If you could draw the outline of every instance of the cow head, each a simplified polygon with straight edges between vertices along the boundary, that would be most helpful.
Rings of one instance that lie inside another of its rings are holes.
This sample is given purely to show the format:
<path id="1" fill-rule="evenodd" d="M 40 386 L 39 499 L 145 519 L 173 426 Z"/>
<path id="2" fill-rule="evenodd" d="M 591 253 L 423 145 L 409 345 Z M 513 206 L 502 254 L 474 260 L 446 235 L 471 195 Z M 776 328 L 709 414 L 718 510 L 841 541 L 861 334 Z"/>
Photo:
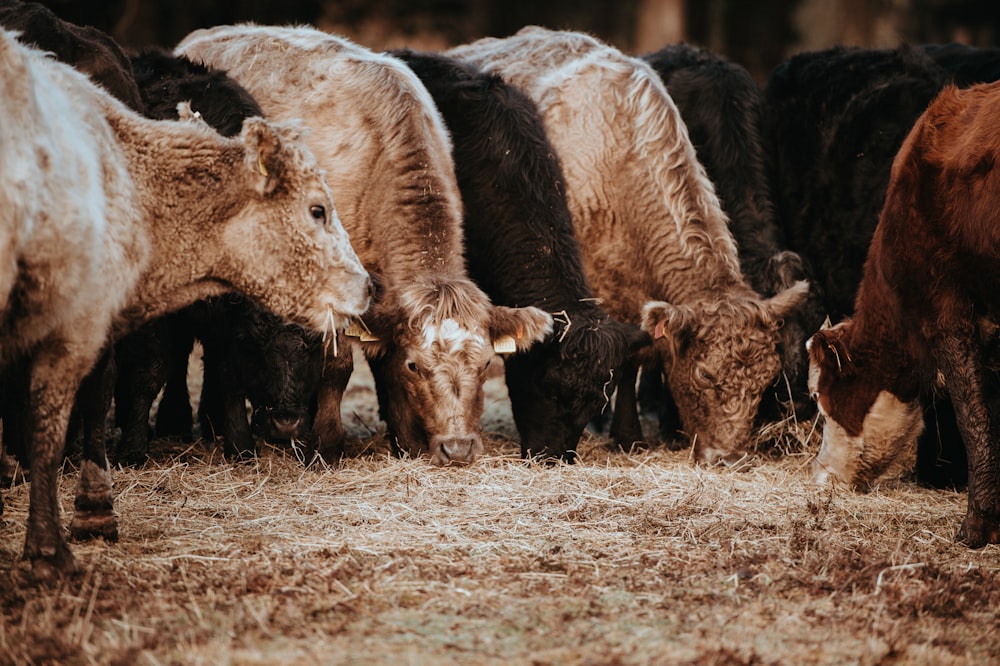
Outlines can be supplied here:
<path id="1" fill-rule="evenodd" d="M 807 283 L 801 282 L 768 299 L 730 297 L 723 301 L 705 301 L 682 305 L 673 305 L 658 301 L 648 303 L 643 307 L 642 327 L 658 341 L 664 353 L 668 383 L 679 410 L 684 428 L 692 437 L 697 460 L 710 463 L 738 461 L 747 450 L 756 414 L 763 392 L 778 374 L 781 364 L 776 348 L 779 340 L 782 319 L 803 301 L 808 289 Z"/>
<path id="2" fill-rule="evenodd" d="M 336 213 L 331 194 L 313 155 L 301 140 L 296 127 L 272 124 L 258 118 L 247 119 L 238 141 L 243 144 L 243 174 L 249 187 L 243 208 L 230 219 L 221 231 L 223 247 L 212 275 L 257 300 L 270 310 L 316 330 L 328 330 L 365 311 L 371 299 L 372 282 L 353 249 Z"/>
<path id="3" fill-rule="evenodd" d="M 903 400 L 893 394 L 851 349 L 850 338 L 852 325 L 849 321 L 818 331 L 806 344 L 809 357 L 809 389 L 824 420 L 822 445 L 814 465 L 814 477 L 819 482 L 838 481 L 865 491 L 881 479 L 896 476 L 914 467 L 917 448 L 917 440 L 923 429 L 923 416 L 919 399 Z"/>
<path id="4" fill-rule="evenodd" d="M 623 361 L 651 342 L 649 336 L 633 325 L 620 323 L 601 312 L 597 318 L 580 313 L 569 316 L 563 322 L 556 315 L 556 330 L 554 336 L 524 352 L 505 358 L 506 381 L 524 456 L 562 459 L 568 462 L 575 460 L 577 443 L 589 419 L 603 410 L 615 390 Z"/>
<path id="5" fill-rule="evenodd" d="M 805 347 L 805 340 L 819 328 L 825 317 L 825 310 L 819 290 L 812 283 L 809 293 L 801 304 L 784 317 L 779 348 L 782 371 L 760 407 L 765 420 L 780 420 L 792 412 L 802 421 L 814 415 L 815 407 L 809 396 L 807 387 L 808 359 Z M 791 251 L 782 251 L 770 257 L 760 272 L 760 280 L 757 285 L 761 294 L 776 294 L 804 279 L 809 272 L 801 256 Z"/>
<path id="6" fill-rule="evenodd" d="M 323 363 L 323 344 L 321 334 L 284 320 L 261 308 L 237 333 L 235 343 L 240 350 L 241 367 L 237 369 L 243 374 L 252 410 L 251 426 L 256 434 L 271 442 L 305 441 L 312 428 Z"/>
<path id="7" fill-rule="evenodd" d="M 395 308 L 382 305 L 366 320 L 378 339 L 367 342 L 366 355 L 378 354 L 379 373 L 385 380 L 380 388 L 381 410 L 391 436 L 399 450 L 415 455 L 428 450 L 433 464 L 469 463 L 484 452 L 479 426 L 483 410 L 483 385 L 488 364 L 497 351 L 523 351 L 552 332 L 552 317 L 535 307 L 514 308 L 492 305 L 482 291 L 467 279 L 451 279 L 423 285 L 412 285 L 402 290 Z"/>

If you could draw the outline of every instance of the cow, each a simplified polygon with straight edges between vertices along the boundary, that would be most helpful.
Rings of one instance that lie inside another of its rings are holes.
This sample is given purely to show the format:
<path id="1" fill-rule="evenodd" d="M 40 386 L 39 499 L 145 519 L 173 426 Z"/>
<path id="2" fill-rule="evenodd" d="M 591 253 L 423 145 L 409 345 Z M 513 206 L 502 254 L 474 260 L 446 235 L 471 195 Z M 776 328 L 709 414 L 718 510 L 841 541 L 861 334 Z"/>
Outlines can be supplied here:
<path id="1" fill-rule="evenodd" d="M 959 43 L 950 43 L 946 44 L 923 44 L 916 47 L 923 51 L 937 64 L 942 67 L 950 74 L 949 81 L 961 87 L 1000 80 L 1000 49 L 977 47 Z"/>
<path id="2" fill-rule="evenodd" d="M 762 393 L 778 374 L 780 362 L 776 349 L 781 321 L 802 301 L 809 286 L 803 281 L 766 300 L 754 292 L 741 274 L 736 247 L 712 184 L 697 157 L 679 113 L 656 73 L 647 64 L 582 33 L 528 27 L 505 39 L 487 38 L 448 50 L 447 54 L 501 77 L 524 92 L 538 105 L 547 133 L 562 163 L 575 234 L 579 240 L 585 273 L 594 291 L 612 316 L 625 322 L 639 324 L 656 339 L 656 353 L 662 355 L 670 392 L 677 403 L 684 429 L 692 439 L 697 460 L 710 463 L 736 461 L 745 455 Z M 614 440 L 623 447 L 644 439 L 635 406 L 635 382 L 638 359 L 629 359 L 619 378 L 616 405 L 631 404 L 631 409 L 616 408 L 610 429 Z"/>
<path id="3" fill-rule="evenodd" d="M 18 40 L 51 53 L 58 59 L 77 68 L 132 109 L 141 113 L 143 106 L 128 58 L 120 46 L 108 35 L 94 28 L 75 25 L 60 18 L 47 8 L 37 3 L 26 3 L 19 0 L 0 0 L 0 25 L 17 32 Z M 82 384 L 71 417 L 68 439 L 75 443 L 77 435 L 83 434 L 84 447 L 102 449 L 105 435 L 105 421 L 110 404 L 114 375 L 114 365 L 110 349 L 105 349 Z M 0 415 L 3 421 L 3 448 L 22 457 L 28 446 L 28 435 L 23 416 L 29 409 L 30 368 L 28 357 L 9 358 L 2 371 L 0 395 Z"/>
<path id="4" fill-rule="evenodd" d="M 245 24 L 196 30 L 179 42 L 174 52 L 227 71 L 252 94 L 270 119 L 300 118 L 312 129 L 307 139 L 324 168 L 344 223 L 365 266 L 379 277 L 382 289 L 378 303 L 366 314 L 351 341 L 328 355 L 308 455 L 339 456 L 345 440 L 339 404 L 352 370 L 352 348 L 360 344 L 376 378 L 381 376 L 382 414 L 395 452 L 416 455 L 428 450 L 433 464 L 470 463 L 484 452 L 480 430 L 485 374 L 496 344 L 510 340 L 519 352 L 550 335 L 553 317 L 534 306 L 512 308 L 496 305 L 469 279 L 463 260 L 462 208 L 447 131 L 425 87 L 401 61 L 313 28 Z"/>
<path id="5" fill-rule="evenodd" d="M 187 110 L 180 121 L 153 121 L 135 113 L 75 69 L 17 41 L 12 32 L 0 31 L 0 152 L 0 363 L 24 353 L 30 358 L 30 443 L 23 460 L 31 469 L 31 489 L 24 555 L 40 579 L 75 570 L 75 561 L 61 533 L 57 495 L 58 472 L 74 395 L 109 339 L 114 340 L 148 320 L 209 296 L 238 289 L 299 323 L 321 330 L 366 312 L 371 298 L 371 280 L 351 247 L 314 156 L 301 139 L 301 128 L 249 118 L 238 138 L 224 138 Z M 117 535 L 117 519 L 112 506 L 110 470 L 103 449 L 84 453 L 71 533 Z"/>
<path id="6" fill-rule="evenodd" d="M 824 418 L 823 442 L 815 464 L 817 481 L 837 480 L 866 489 L 899 465 L 911 465 L 917 437 L 923 426 L 921 396 L 941 383 L 951 396 L 969 461 L 968 510 L 956 539 L 975 549 L 1000 540 L 1000 364 L 995 353 L 1000 292 L 1000 171 L 995 168 L 1000 151 L 1000 82 L 960 89 L 949 83 L 919 118 L 893 161 L 885 202 L 868 252 L 852 318 L 816 333 L 809 341 L 810 387 Z"/>
<path id="7" fill-rule="evenodd" d="M 892 49 L 869 49 L 841 47 L 795 55 L 772 72 L 765 87 L 767 142 L 774 161 L 775 201 L 779 220 L 791 249 L 801 254 L 826 313 L 835 322 L 851 314 L 863 264 L 885 197 L 892 160 L 916 119 L 953 74 L 928 55 L 933 49 L 909 46 Z M 921 483 L 937 487 L 964 486 L 967 476 L 966 458 L 949 400 L 940 394 L 925 396 L 925 427 L 919 442 L 915 475 Z M 809 310 L 813 318 L 808 327 L 810 334 L 820 328 L 824 319 Z"/>
<path id="8" fill-rule="evenodd" d="M 801 257 L 788 249 L 774 212 L 768 154 L 763 140 L 764 102 L 762 89 L 745 68 L 708 49 L 678 42 L 641 56 L 660 76 L 683 119 L 698 157 L 715 187 L 738 248 L 741 269 L 751 287 L 761 295 L 772 296 L 807 277 Z M 761 420 L 779 418 L 791 412 L 802 418 L 808 418 L 814 410 L 806 389 L 807 362 L 804 341 L 815 329 L 807 329 L 808 322 L 823 318 L 821 304 L 813 291 L 802 306 L 785 318 L 781 340 L 782 371 L 773 389 L 766 392 L 761 405 Z M 678 424 L 661 416 L 661 436 L 671 441 L 670 429 Z M 661 375 L 643 368 L 640 391 L 649 379 L 656 379 Z"/>
<path id="9" fill-rule="evenodd" d="M 456 174 L 464 208 L 465 257 L 470 275 L 495 303 L 509 306 L 534 305 L 554 315 L 555 333 L 527 351 L 504 357 L 507 387 L 523 457 L 574 462 L 578 440 L 589 417 L 603 409 L 614 390 L 621 366 L 631 349 L 650 343 L 647 334 L 613 319 L 595 298 L 584 273 L 567 202 L 560 165 L 534 104 L 527 96 L 495 75 L 488 75 L 443 54 L 403 50 L 390 52 L 415 72 L 430 93 L 451 135 Z"/>
<path id="10" fill-rule="evenodd" d="M 164 392 L 156 413 L 156 436 L 175 436 L 188 441 L 193 438 L 192 411 L 187 386 L 188 361 L 195 337 L 203 345 L 204 378 L 199 410 L 202 437 L 209 439 L 222 435 L 226 456 L 243 457 L 254 455 L 254 432 L 270 440 L 305 439 L 312 424 L 310 403 L 318 385 L 318 371 L 315 367 L 322 355 L 320 335 L 271 313 L 243 295 L 233 293 L 209 299 L 149 323 L 115 345 L 118 375 L 115 391 L 115 418 L 123 433 L 117 451 L 119 463 L 140 464 L 148 454 L 150 409 L 161 388 Z M 178 103 L 187 101 L 196 113 L 224 136 L 238 135 L 245 118 L 264 115 L 257 103 L 243 87 L 225 73 L 157 48 L 148 48 L 129 56 L 147 116 L 159 119 L 176 119 Z M 253 431 L 247 420 L 245 404 L 248 398 L 254 407 Z"/>
<path id="11" fill-rule="evenodd" d="M 19 40 L 55 54 L 58 59 L 72 65 L 89 75 L 91 79 L 131 108 L 138 111 L 142 110 L 141 97 L 134 78 L 130 62 L 124 50 L 111 36 L 92 26 L 81 26 L 62 19 L 42 4 L 17 0 L 0 0 L 0 25 L 18 33 Z"/>

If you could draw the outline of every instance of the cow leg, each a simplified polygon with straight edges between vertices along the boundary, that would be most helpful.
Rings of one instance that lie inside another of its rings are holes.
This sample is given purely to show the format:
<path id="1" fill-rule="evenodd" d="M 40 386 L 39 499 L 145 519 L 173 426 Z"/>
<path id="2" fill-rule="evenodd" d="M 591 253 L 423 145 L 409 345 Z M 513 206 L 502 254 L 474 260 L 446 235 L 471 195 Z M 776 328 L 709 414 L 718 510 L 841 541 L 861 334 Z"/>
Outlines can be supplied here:
<path id="1" fill-rule="evenodd" d="M 224 452 L 227 458 L 242 460 L 252 459 L 256 451 L 256 444 L 248 420 L 247 403 L 246 393 L 238 387 L 231 381 L 227 381 L 223 391 L 222 399 L 223 403 L 223 413 L 222 432 L 224 444 Z"/>
<path id="2" fill-rule="evenodd" d="M 640 411 L 644 413 L 657 413 L 661 412 L 665 389 L 662 371 L 662 364 L 654 361 L 643 364 L 640 369 L 637 399 Z"/>
<path id="3" fill-rule="evenodd" d="M 107 347 L 97 363 L 84 379 L 77 393 L 76 403 L 83 429 L 83 445 L 74 516 L 70 526 L 70 533 L 76 539 L 84 540 L 99 536 L 111 541 L 118 541 L 118 518 L 113 506 L 113 494 L 110 468 L 107 457 L 106 442 L 106 418 L 110 407 L 114 383 L 114 365 L 111 347 Z"/>
<path id="4" fill-rule="evenodd" d="M 203 439 L 211 441 L 220 435 L 223 439 L 223 449 L 226 458 L 249 459 L 254 457 L 256 448 L 254 438 L 249 426 L 246 389 L 240 382 L 241 375 L 233 366 L 233 358 L 224 343 L 205 337 L 203 341 L 204 353 L 203 357 L 204 375 L 199 411 Z"/>
<path id="5" fill-rule="evenodd" d="M 617 383 L 617 395 L 609 433 L 615 445 L 625 450 L 629 449 L 636 443 L 644 441 L 641 425 L 639 419 L 636 392 L 636 382 L 638 371 L 638 361 L 632 358 L 623 363 L 621 367 L 621 374 Z"/>
<path id="6" fill-rule="evenodd" d="M 936 350 L 937 360 L 956 411 L 957 422 L 967 449 L 969 470 L 968 479 L 968 511 L 955 539 L 973 548 L 979 548 L 992 543 L 1000 543 L 1000 425 L 1000 385 L 995 375 L 985 373 L 973 335 L 961 336 L 954 332 L 948 332 L 938 343 Z"/>
<path id="7" fill-rule="evenodd" d="M 190 398 L 187 383 L 188 365 L 194 342 L 194 335 L 183 313 L 174 313 L 163 320 L 167 338 L 164 352 L 165 372 L 164 392 L 157 410 L 155 431 L 157 437 L 175 437 L 187 442 L 193 440 L 193 422 Z"/>
<path id="8" fill-rule="evenodd" d="M 163 347 L 166 343 L 158 330 L 158 322 L 153 322 L 119 341 L 116 346 L 116 357 L 118 370 L 115 386 L 115 420 L 121 431 L 116 458 L 119 464 L 136 466 L 144 463 L 148 456 L 151 431 L 149 424 L 151 408 L 156 397 L 166 380 L 166 368 L 163 361 Z"/>
<path id="9" fill-rule="evenodd" d="M 342 424 L 341 405 L 344 394 L 354 367 L 353 360 L 353 345 L 340 343 L 337 355 L 328 345 L 323 371 L 318 390 L 316 414 L 307 446 L 305 464 L 310 464 L 318 453 L 327 463 L 339 458 L 344 454 L 346 436 Z"/>
<path id="10" fill-rule="evenodd" d="M 61 573 L 70 573 L 76 570 L 75 560 L 62 534 L 58 498 L 58 472 L 61 464 L 70 413 L 76 392 L 90 364 L 79 356 L 69 354 L 65 343 L 59 341 L 44 344 L 36 351 L 31 373 L 28 424 L 32 437 L 30 464 L 32 478 L 29 498 L 29 511 L 23 557 L 31 562 L 34 576 L 40 579 L 50 579 Z"/>
<path id="11" fill-rule="evenodd" d="M 663 396 L 658 414 L 659 418 L 659 436 L 668 450 L 675 451 L 686 449 L 692 444 L 689 439 L 682 431 L 682 425 L 678 407 L 668 388 L 664 383 Z"/>

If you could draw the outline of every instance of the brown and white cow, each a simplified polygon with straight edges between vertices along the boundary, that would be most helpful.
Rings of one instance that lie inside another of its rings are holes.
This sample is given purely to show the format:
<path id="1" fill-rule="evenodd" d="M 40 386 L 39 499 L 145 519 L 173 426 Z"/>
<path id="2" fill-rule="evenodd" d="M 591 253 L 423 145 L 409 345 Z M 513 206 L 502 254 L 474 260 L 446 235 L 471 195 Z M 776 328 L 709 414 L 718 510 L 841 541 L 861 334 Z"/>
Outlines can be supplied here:
<path id="1" fill-rule="evenodd" d="M 462 209 L 447 132 L 427 90 L 401 60 L 369 50 L 340 37 L 307 27 L 280 27 L 246 24 L 197 30 L 180 42 L 175 52 L 226 71 L 252 94 L 268 117 L 277 120 L 300 118 L 312 129 L 307 139 L 325 171 L 343 221 L 365 266 L 380 278 L 384 293 L 364 321 L 372 340 L 361 343 L 377 376 L 392 378 L 391 386 L 381 386 L 380 395 L 390 401 L 407 400 L 411 408 L 398 410 L 383 402 L 382 411 L 395 445 L 413 455 L 429 448 L 433 463 L 470 462 L 483 451 L 479 423 L 483 407 L 482 383 L 497 340 L 510 337 L 521 351 L 551 333 L 551 316 L 535 307 L 513 308 L 492 305 L 486 295 L 468 279 L 463 258 Z M 351 372 L 350 348 L 344 343 L 338 360 L 330 354 L 314 427 L 314 447 L 337 452 L 344 442 L 339 403 Z"/>
<path id="2" fill-rule="evenodd" d="M 995 356 L 997 319 L 1000 308 L 1000 168 L 1000 83 L 960 90 L 952 86 L 945 87 L 914 125 L 894 160 L 885 202 L 867 257 L 852 319 L 816 333 L 809 341 L 810 388 L 825 419 L 822 446 L 815 464 L 817 480 L 835 480 L 866 489 L 899 468 L 909 469 L 922 423 L 920 396 L 941 381 L 951 397 L 969 460 L 968 511 L 957 538 L 973 548 L 1000 542 L 1000 367 Z"/>
<path id="3" fill-rule="evenodd" d="M 0 30 L 0 365 L 23 353 L 30 356 L 30 446 L 26 454 L 31 470 L 30 504 L 24 554 L 40 577 L 74 569 L 74 561 L 61 532 L 56 486 L 70 411 L 76 391 L 110 336 L 117 337 L 145 321 L 210 295 L 239 290 L 301 324 L 320 329 L 363 313 L 370 303 L 371 282 L 337 219 L 330 192 L 311 152 L 299 139 L 300 129 L 249 118 L 238 138 L 224 138 L 186 110 L 187 121 L 155 121 L 139 116 L 76 70 L 16 41 L 12 33 Z M 85 532 L 117 532 L 111 497 L 110 471 L 105 456 L 101 465 L 88 458 L 81 468 L 75 525 Z"/>
<path id="4" fill-rule="evenodd" d="M 764 300 L 749 287 L 740 271 L 736 247 L 712 185 L 699 162 L 678 111 L 656 73 L 646 64 L 584 34 L 530 27 L 504 39 L 485 39 L 450 50 L 448 54 L 501 76 L 526 92 L 539 107 L 550 139 L 559 154 L 565 176 L 569 203 L 589 282 L 610 313 L 620 320 L 643 324 L 663 356 L 670 391 L 677 402 L 684 428 L 694 441 L 697 459 L 708 462 L 736 460 L 746 452 L 761 394 L 777 375 L 781 364 L 776 350 L 782 318 L 803 300 L 808 286 L 803 282 Z M 632 399 L 631 415 L 616 409 L 611 434 L 625 447 L 643 437 Z M 618 405 L 634 388 L 635 366 L 620 379 Z"/>

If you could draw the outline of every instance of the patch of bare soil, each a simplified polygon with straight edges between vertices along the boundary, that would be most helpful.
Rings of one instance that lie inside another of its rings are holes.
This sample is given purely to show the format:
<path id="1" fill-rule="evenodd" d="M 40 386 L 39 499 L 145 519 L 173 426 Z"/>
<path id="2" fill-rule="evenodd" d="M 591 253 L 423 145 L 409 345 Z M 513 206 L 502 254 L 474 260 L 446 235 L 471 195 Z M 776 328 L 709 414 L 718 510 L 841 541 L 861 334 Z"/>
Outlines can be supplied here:
<path id="1" fill-rule="evenodd" d="M 489 457 L 469 467 L 436 469 L 425 459 L 394 459 L 380 430 L 369 376 L 359 371 L 349 392 L 344 417 L 357 441 L 350 457 L 326 469 L 303 469 L 294 451 L 264 446 L 255 462 L 236 464 L 225 461 L 217 448 L 160 441 L 156 457 L 143 468 L 114 470 L 122 539 L 71 544 L 83 571 L 76 578 L 49 585 L 32 584 L 20 559 L 28 502 L 27 483 L 5 491 L 6 511 L 0 519 L 0 663 L 9 664 L 714 664 L 983 664 L 1000 656 L 1000 548 L 972 551 L 952 541 L 965 509 L 965 493 L 926 490 L 902 481 L 866 494 L 812 486 L 808 466 L 817 444 L 810 424 L 782 424 L 782 446 L 757 454 L 746 472 L 695 467 L 686 451 L 611 452 L 599 436 L 585 435 L 577 465 L 538 466 L 520 461 L 501 374 L 489 380 L 486 421 Z M 62 479 L 61 502 L 68 523 L 77 474 L 70 469 Z"/>

